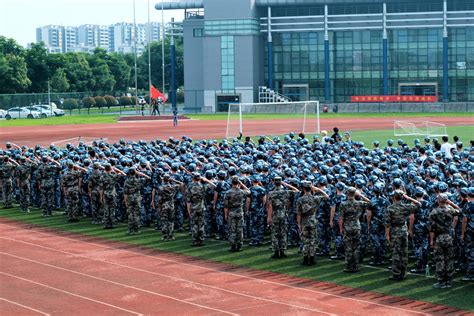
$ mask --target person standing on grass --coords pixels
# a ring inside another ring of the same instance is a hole
[[[271,237],[273,254],[270,258],[276,259],[281,258],[285,258],[286,256],[285,252],[287,248],[288,226],[288,218],[290,203],[290,197],[299,191],[294,187],[283,182],[281,177],[275,177],[274,182],[275,188],[268,195],[268,202],[267,206],[268,216],[267,222],[271,227]],[[284,189],[283,186],[286,186],[289,190]]]
[[[230,251],[235,252],[241,251],[241,249],[243,242],[243,204],[246,196],[250,196],[250,191],[240,180],[237,176],[233,176],[231,182],[233,187],[228,191],[227,191],[224,197],[224,211],[225,219],[228,223],[229,227],[229,241],[231,245]]]
[[[67,160],[67,169],[62,175],[61,179],[61,183],[62,191],[64,192],[65,200],[66,211],[68,215],[68,222],[79,222],[78,216],[79,210],[80,192],[82,177],[81,171],[77,170],[79,167],[75,166],[72,160]],[[79,169],[86,170],[81,168]]]
[[[102,173],[99,168],[101,167],[99,162],[93,162],[93,170],[89,177],[88,187],[88,191],[90,202],[91,211],[92,219],[92,224],[100,224],[103,218],[102,205],[102,201],[103,201],[101,189],[102,183],[101,184],[102,178]]]
[[[265,226],[265,209],[264,209],[266,202],[266,191],[260,184],[261,180],[259,176],[252,176],[252,186],[250,189],[251,194],[247,198],[246,209],[250,216],[250,230],[251,240],[249,244],[251,246],[260,246],[263,242]]]
[[[341,216],[339,220],[339,225],[340,233],[344,235],[345,256],[346,268],[342,271],[349,273],[355,273],[359,271],[358,265],[359,261],[360,242],[361,226],[360,219],[370,206],[370,200],[364,196],[354,187],[347,188],[346,197],[348,199],[339,205]],[[356,200],[357,196],[364,201]]]
[[[40,182],[41,202],[42,206],[41,207],[43,211],[43,216],[52,216],[52,212],[55,208],[55,202],[54,204],[55,195],[54,191],[55,181],[56,176],[61,170],[61,165],[56,161],[46,155],[42,157],[42,163],[40,167]]]
[[[29,159],[24,156],[20,156],[20,163],[16,169],[16,176],[17,186],[20,192],[20,205],[23,212],[28,213],[30,212],[29,208],[30,204],[31,186],[30,188],[32,166]]]
[[[139,222],[140,220],[139,215],[141,204],[141,188],[143,184],[143,178],[137,177],[140,176],[146,178],[150,178],[144,174],[137,171],[135,167],[133,167],[128,170],[128,175],[124,183],[124,201],[128,216],[128,234],[130,235],[139,234]]]
[[[116,195],[116,185],[119,176],[126,175],[122,171],[112,167],[110,163],[106,163],[104,166],[105,171],[102,177],[102,194],[101,192],[104,217],[103,218],[103,224],[105,229],[110,229],[114,228],[114,224],[115,216],[117,193]]]
[[[385,222],[385,232],[387,241],[390,243],[392,251],[392,264],[391,268],[392,274],[389,279],[391,280],[400,281],[406,278],[405,277],[408,260],[408,229],[406,224],[410,214],[414,214],[417,208],[421,206],[420,202],[408,196],[401,190],[394,191],[392,196],[393,200],[393,204],[386,209],[384,218]],[[412,203],[413,205],[402,203],[403,198]]]
[[[462,281],[469,282],[474,282],[474,187],[470,187],[468,190],[467,203],[465,203],[463,210],[464,216],[462,224],[462,229],[461,238],[464,242],[467,259],[467,264],[466,275],[462,279]]]
[[[192,224],[191,228],[192,238],[192,246],[204,246],[204,237],[205,233],[204,228],[204,216],[205,204],[206,188],[202,185],[201,180],[211,184],[213,183],[206,179],[201,177],[199,173],[193,173],[192,178],[192,183],[188,187],[186,197],[188,215]]]
[[[315,264],[315,255],[317,238],[316,223],[316,214],[323,199],[327,199],[330,197],[322,190],[315,187],[308,181],[302,181],[303,195],[298,199],[297,206],[297,221],[299,229],[301,233],[303,245],[303,265],[310,266]],[[315,190],[323,195],[314,196],[312,195]]]
[[[169,241],[174,240],[174,236],[175,208],[175,196],[178,190],[182,190],[183,186],[183,182],[173,179],[169,173],[164,173],[162,180],[163,180],[162,185],[152,191],[152,199],[153,207],[154,209],[155,197],[157,194],[158,198],[158,210],[160,217],[162,228],[162,241]],[[172,184],[173,181],[176,184]]]
[[[438,282],[433,285],[433,288],[442,289],[452,287],[452,282],[454,271],[454,254],[453,239],[451,234],[454,218],[460,214],[460,209],[456,204],[449,200],[446,194],[443,193],[438,195],[437,201],[438,203],[438,207],[434,208],[430,214],[429,218],[430,236],[430,245],[434,250],[434,258],[436,269],[436,273]]]
[[[13,183],[13,177],[15,169],[18,164],[7,156],[3,156],[3,163],[0,167],[0,178],[2,186],[3,202],[5,209],[12,208]]]

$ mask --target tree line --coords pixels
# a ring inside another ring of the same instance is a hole
[[[135,87],[134,55],[129,53],[109,53],[101,48],[96,48],[91,54],[70,52],[64,54],[58,53],[49,53],[43,42],[34,44],[26,50],[13,39],[0,36],[0,94],[31,93],[48,93],[48,80],[51,92],[90,92],[103,95],[124,93]],[[153,42],[150,47],[151,53],[151,74],[152,84],[158,88],[162,87],[162,53],[161,42]],[[144,52],[137,57],[137,75],[138,89],[148,91],[148,46]],[[175,39],[176,50],[176,63],[177,83],[178,87],[183,85],[184,81],[183,62],[183,50],[182,39]],[[171,77],[169,40],[165,39],[165,82]],[[169,81],[165,87],[169,91]]]

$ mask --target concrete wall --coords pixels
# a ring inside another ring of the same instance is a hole
[[[186,89],[185,93],[186,105],[185,110],[194,111],[204,106],[204,96],[203,89],[204,91],[203,56],[203,51],[204,37],[194,37],[194,29],[199,28],[204,28],[204,21],[199,19],[188,19],[183,21],[184,51],[184,69],[186,70],[184,73],[184,82]]]
[[[205,0],[204,4],[205,10],[205,15],[206,19],[239,19],[246,18],[255,17],[256,11],[255,0]]]

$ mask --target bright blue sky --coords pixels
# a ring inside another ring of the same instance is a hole
[[[36,27],[52,24],[77,26],[83,24],[99,24],[106,25],[118,22],[133,22],[133,0],[0,0],[0,35],[16,39],[18,43],[26,47],[27,44],[36,40]],[[136,0],[136,11],[137,23],[142,23],[147,22],[147,0]],[[161,22],[161,11],[154,10],[154,5],[162,0],[150,0],[150,13],[151,21]],[[165,22],[170,20],[172,16],[178,21],[182,20],[184,15],[184,11],[165,11]]]

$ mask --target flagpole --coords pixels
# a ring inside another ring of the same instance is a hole
[[[151,83],[152,85],[151,78],[151,50],[152,34],[152,30],[150,20],[150,0],[148,0],[148,48],[148,68],[149,90],[150,116],[152,112],[152,105],[151,107],[152,102],[151,93]]]
[[[164,57],[165,51],[165,33],[164,14],[164,0],[161,0],[161,8],[162,22],[161,26],[162,36],[161,42],[162,40],[162,93],[165,94],[165,55]],[[163,103],[163,114],[165,111],[165,107]]]
[[[138,115],[139,110],[138,107],[138,89],[137,70],[137,34],[136,15],[136,9],[135,0],[133,0],[133,8],[134,28],[134,34],[133,38],[134,46],[134,57],[135,77],[135,107]]]

